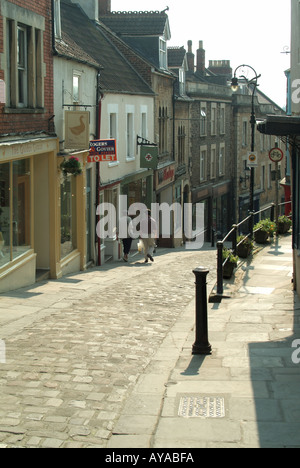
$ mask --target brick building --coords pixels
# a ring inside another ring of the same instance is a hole
[[[54,234],[56,227],[54,215],[55,201],[52,196],[56,177],[57,138],[53,132],[53,73],[52,50],[52,24],[51,5],[48,0],[35,1],[31,0],[1,0],[0,11],[0,180],[0,292],[33,283],[36,278],[36,270],[54,268],[55,256]]]

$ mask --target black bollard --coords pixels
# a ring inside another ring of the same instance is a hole
[[[200,267],[192,271],[195,275],[196,279],[195,283],[196,285],[196,325],[195,323],[196,340],[191,351],[194,356],[196,354],[207,355],[211,354],[212,350],[211,346],[208,340],[208,328],[207,305],[207,283],[206,281],[209,270],[203,267]]]

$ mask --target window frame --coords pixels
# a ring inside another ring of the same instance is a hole
[[[26,9],[26,15],[24,15],[24,8],[20,7],[5,0],[1,4],[1,11],[3,19],[3,48],[4,54],[3,67],[6,78],[6,101],[4,111],[6,113],[22,113],[20,112],[33,113],[44,112],[44,53],[43,36],[45,29],[45,17]],[[26,31],[25,35],[27,43],[26,61],[25,68],[27,71],[27,75],[23,76],[24,93],[24,97],[20,102],[19,91],[18,42],[18,29]]]

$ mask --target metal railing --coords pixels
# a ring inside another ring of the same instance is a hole
[[[253,239],[254,233],[260,229],[254,230],[254,217],[260,215],[269,210],[271,211],[270,219],[274,222],[275,220],[275,203],[272,203],[271,205],[263,209],[256,212],[251,212],[248,217],[244,219],[240,222],[238,224],[234,224],[231,229],[222,240],[217,242],[217,294],[222,295],[224,291],[223,282],[223,269],[229,258],[226,258],[223,262],[223,257],[224,243],[231,238],[232,246],[231,251],[236,257],[237,251],[237,247],[243,242],[245,238]],[[239,229],[248,221],[249,233],[244,235],[242,240],[238,244],[237,241]],[[278,205],[280,208],[288,204],[291,204],[290,200],[289,202],[285,202]]]

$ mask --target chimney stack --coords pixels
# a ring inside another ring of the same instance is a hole
[[[209,70],[214,74],[226,77],[227,79],[231,79],[232,77],[232,69],[230,64],[230,60],[210,60],[209,63]]]
[[[192,42],[190,39],[188,42],[188,50],[187,55],[188,67],[189,71],[190,71],[194,72],[195,64],[194,66],[194,61],[195,57],[192,51]]]
[[[197,51],[197,71],[201,73],[203,75],[205,75],[205,68],[206,70],[205,63],[205,51],[203,48],[203,41],[199,41],[199,48]]]
[[[99,8],[98,6],[99,12],[99,16],[103,16],[108,14],[111,13],[111,0],[98,0]]]

